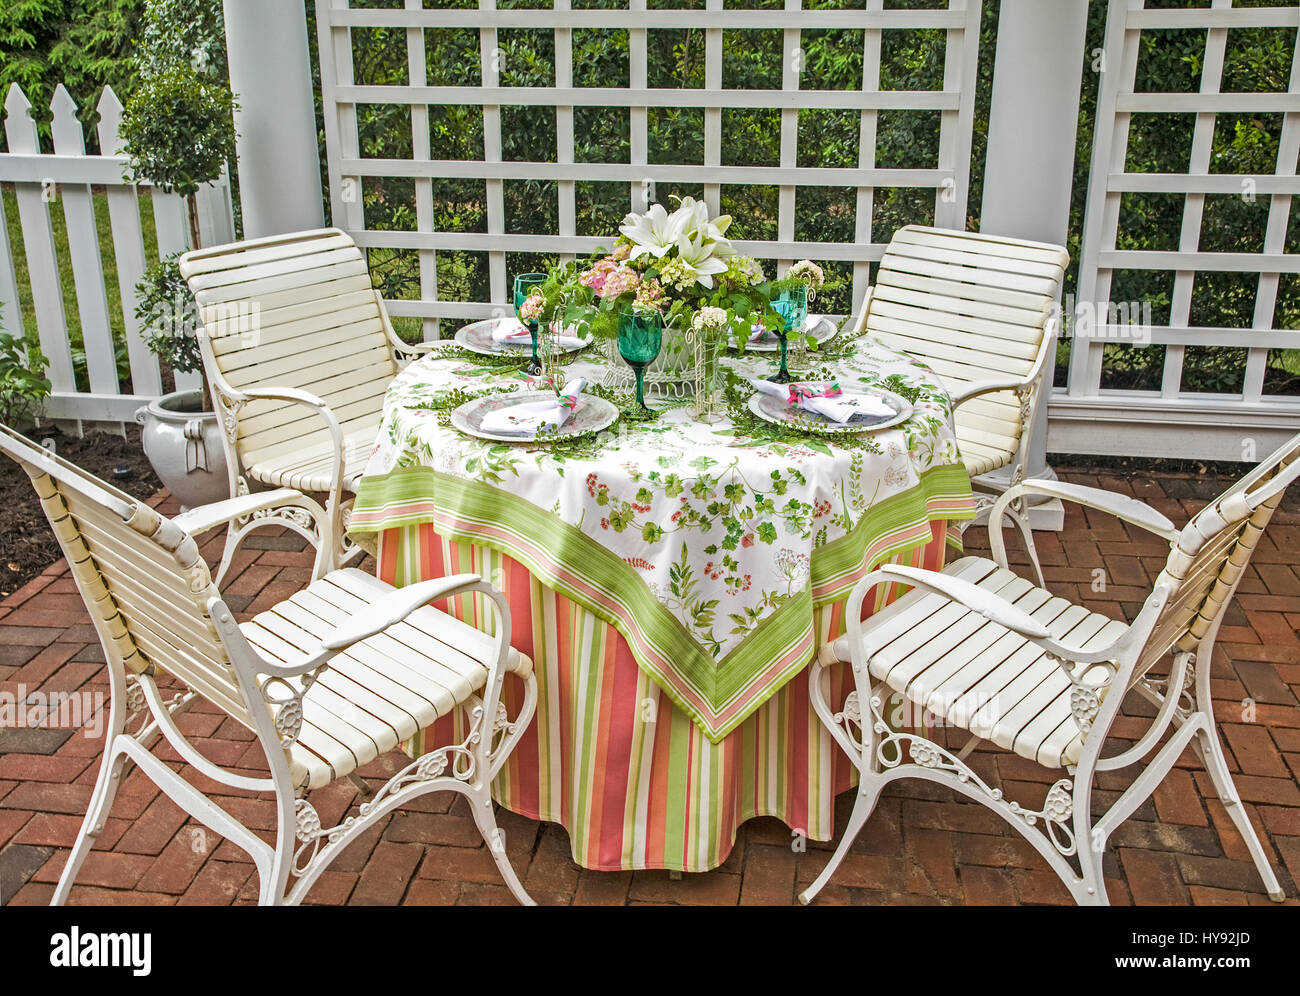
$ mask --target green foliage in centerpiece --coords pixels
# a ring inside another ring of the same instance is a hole
[[[725,235],[732,219],[727,215],[711,218],[704,202],[689,196],[676,198],[678,205],[671,213],[661,204],[654,204],[644,214],[628,213],[612,251],[599,250],[588,258],[555,266],[527,304],[528,311],[562,327],[604,338],[616,338],[620,312],[645,309],[661,314],[666,337],[682,337],[691,326],[697,314],[706,308],[724,311],[726,332],[742,350],[756,326],[780,327],[781,317],[770,305],[782,290],[803,285],[815,290],[825,280],[821,268],[807,260],[795,264],[781,280],[768,280],[759,261],[739,253]]]

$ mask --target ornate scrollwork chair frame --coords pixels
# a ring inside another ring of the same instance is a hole
[[[836,852],[800,900],[810,902],[833,875],[888,783],[904,778],[932,780],[987,806],[1008,821],[1047,861],[1079,904],[1107,905],[1102,862],[1108,838],[1152,793],[1189,745],[1205,766],[1216,791],[1245,843],[1272,900],[1285,898],[1232,780],[1214,720],[1209,664],[1218,630],[1249,559],[1284,491],[1300,474],[1300,438],[1298,434],[1181,528],[1141,501],[1098,489],[1057,482],[1026,481],[1003,494],[991,511],[992,559],[966,557],[938,572],[887,565],[861,579],[846,602],[847,634],[824,648],[810,673],[810,695],[815,712],[860,773],[854,807]],[[1130,626],[1053,597],[1008,570],[1000,525],[1008,507],[1034,493],[1051,495],[1111,514],[1168,541],[1171,551],[1150,595]],[[1050,768],[1065,769],[1037,810],[1024,807],[981,778],[964,760],[981,738]],[[883,710],[891,690],[973,737],[956,753],[919,732],[890,728]],[[1116,753],[1103,757],[1103,746],[1129,692],[1149,700],[1157,709],[1139,738]],[[1097,772],[1114,772],[1143,765],[1105,812],[1093,818],[1092,791]],[[912,586],[912,591],[862,622],[863,599],[882,583]],[[838,709],[830,700],[829,668],[850,663],[853,689]],[[1151,666],[1170,659],[1168,676],[1150,677]],[[988,689],[1006,689],[1007,701],[986,700]]]
[[[510,647],[510,610],[501,593],[471,573],[395,588],[352,568],[334,571],[243,625],[236,622],[201,557],[193,536],[269,508],[301,510],[322,527],[320,506],[288,488],[235,497],[169,518],[0,426],[0,450],[19,463],[30,476],[105,650],[111,693],[104,754],[87,813],[51,902],[62,905],[89,850],[102,831],[118,787],[134,764],[191,816],[250,854],[260,876],[260,905],[297,904],[343,848],[389,813],[428,792],[451,791],[464,795],[507,886],[521,903],[532,904],[509,862],[493,811],[490,786],[534,715],[538,692],[530,660]],[[391,779],[338,826],[326,829],[306,796],[453,712],[461,740],[425,753]],[[175,720],[202,696],[256,734],[270,769],[266,778],[237,773],[207,759],[182,733]],[[269,844],[161,760],[151,749],[161,738],[201,774],[233,789],[274,793],[277,812],[274,840]],[[427,603],[457,596],[477,596],[479,616],[497,621],[495,638],[433,608]],[[507,671],[525,683],[519,713],[510,720],[501,696]],[[189,689],[166,702],[155,679],[168,673]]]

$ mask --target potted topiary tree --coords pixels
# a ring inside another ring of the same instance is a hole
[[[191,247],[201,247],[196,195],[202,185],[218,178],[226,164],[235,158],[234,100],[228,88],[210,73],[190,66],[170,66],[143,80],[127,101],[119,133],[132,175],[186,199]],[[173,392],[141,408],[136,416],[142,427],[142,446],[159,477],[185,507],[216,501],[228,494],[228,480],[217,418],[211,408],[206,379],[201,390]],[[195,304],[178,269],[176,253],[151,266],[137,288],[137,312],[150,350],[177,372],[203,372],[198,340],[199,321]]]

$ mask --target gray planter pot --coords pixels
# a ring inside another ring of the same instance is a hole
[[[230,496],[230,484],[219,422],[214,412],[200,412],[202,395],[201,391],[181,391],[166,395],[138,409],[135,414],[136,421],[142,426],[142,446],[147,457],[161,481],[186,509],[204,505]]]

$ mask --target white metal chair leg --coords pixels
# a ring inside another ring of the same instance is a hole
[[[496,822],[489,788],[485,785],[480,792],[467,796],[477,826],[496,864],[501,875],[517,902],[525,906],[534,906],[537,904],[525,890],[510,861],[503,832],[499,828]]]
[[[221,559],[214,576],[214,584],[220,587],[224,582],[234,558],[250,534],[261,527],[278,526],[291,530],[304,538],[316,551],[312,577],[314,581],[333,569],[334,558],[332,540],[328,537],[315,538],[308,528],[277,513],[276,508],[270,508],[268,516],[241,523],[232,520],[227,526],[226,538]]]
[[[1243,839],[1260,875],[1269,898],[1276,902],[1283,902],[1287,897],[1277,879],[1256,832],[1249,819],[1227,765],[1216,732],[1210,728],[1199,732],[1193,743],[1194,749],[1206,767],[1216,791],[1234,825]]]
[[[50,903],[53,907],[64,905],[80,868],[102,830],[120,784],[126,756],[116,748],[116,734],[109,732],[109,745],[106,749],[89,806],[70,855],[60,876]]]
[[[1107,840],[1105,831],[1092,823],[1091,804],[1092,774],[1090,769],[1086,772],[1076,771],[1072,803],[1074,830],[1081,876],[1077,879],[1064,875],[1059,867],[1053,865],[1053,869],[1068,888],[1078,905],[1109,906],[1109,900],[1104,878],[1104,856]]]
[[[51,906],[60,906],[64,904],[81,866],[103,828],[124,774],[127,758],[118,747],[125,727],[127,694],[125,676],[120,666],[109,666],[110,687],[109,720],[105,736],[104,752],[88,808],[72,850],[61,874],[51,901]]]
[[[269,869],[263,873],[259,885],[259,906],[281,906],[287,903],[288,884],[293,865],[296,841],[295,799],[291,796],[277,798],[278,816],[277,833],[273,856]]]
[[[221,558],[214,576],[214,583],[219,586],[223,584],[230,566],[242,543],[245,533],[234,521],[226,526],[226,536]]]
[[[861,782],[853,809],[839,845],[825,867],[809,887],[799,894],[799,901],[805,905],[810,904],[832,876],[849,852],[854,841],[874,810],[881,787],[871,773],[860,774]]]
[[[1032,530],[1027,511],[1012,512],[1011,517],[1020,533],[1035,574],[1036,583],[1041,588],[1046,588],[1045,580],[1032,535]]]

